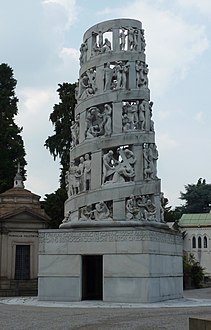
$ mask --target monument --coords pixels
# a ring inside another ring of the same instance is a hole
[[[157,175],[158,150],[156,144],[153,118],[153,103],[150,99],[150,93],[148,81],[148,66],[146,62],[144,30],[140,21],[129,19],[116,19],[97,24],[85,32],[80,51],[80,69],[78,83],[75,93],[77,104],[75,110],[75,122],[71,123],[72,137],[72,146],[70,152],[70,166],[66,176],[68,198],[65,204],[65,217],[59,229],[40,231],[39,296],[39,300],[52,300],[75,301],[94,299],[113,302],[152,302],[182,297],[182,239],[179,234],[169,229],[164,220],[163,197],[160,180]]]

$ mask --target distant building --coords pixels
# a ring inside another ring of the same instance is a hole
[[[28,190],[24,189],[23,180],[20,174],[20,168],[14,180],[14,187],[1,194],[0,195],[0,296],[19,295],[30,295],[37,294],[38,260],[38,230],[46,228],[49,218],[41,207],[39,200],[40,196],[34,194]]]
[[[192,253],[200,264],[205,270],[206,276],[211,276],[211,213],[203,213],[201,214],[183,214],[179,222],[179,226],[184,234],[184,253],[188,254]]]

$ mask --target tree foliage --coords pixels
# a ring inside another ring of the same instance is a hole
[[[164,201],[163,205],[164,211],[164,218],[165,222],[174,222],[178,219],[180,218],[180,212],[179,214],[176,210],[172,210],[172,206],[169,206],[168,203],[169,203],[168,198],[164,197]]]
[[[42,203],[43,208],[44,206],[45,211],[51,219],[49,223],[49,228],[58,228],[64,218],[64,203],[67,198],[66,190],[62,188],[57,189],[55,192],[50,194],[46,194],[43,202]]]
[[[23,140],[20,134],[22,132],[22,128],[18,127],[14,120],[15,117],[18,113],[17,102],[18,104],[18,99],[15,94],[15,90],[17,82],[13,76],[13,71],[11,67],[4,63],[0,64],[0,194],[8,189],[13,187],[13,182],[15,175],[17,171],[17,166],[19,162],[21,166],[23,178],[25,178],[25,171],[24,167],[26,164],[25,157],[26,153],[25,152]]]
[[[180,199],[185,201],[185,205],[181,207],[181,212],[184,213],[205,213],[209,212],[211,204],[211,184],[207,184],[205,179],[200,178],[196,184],[191,184],[185,185],[185,188],[186,192],[181,192],[180,195],[181,193]]]
[[[184,284],[184,288],[190,288],[192,287],[197,288],[201,288],[203,283],[205,272],[204,274],[204,269],[200,264],[195,258],[193,254],[188,255],[190,256],[184,256],[183,259],[183,272]]]
[[[60,99],[59,104],[54,104],[53,111],[50,115],[50,120],[54,127],[54,133],[51,137],[50,135],[45,142],[46,147],[54,158],[54,160],[58,157],[60,160],[61,169],[60,178],[60,188],[53,193],[47,194],[43,203],[44,209],[51,219],[49,226],[51,228],[57,228],[62,221],[64,217],[64,203],[67,198],[67,194],[65,186],[65,174],[69,167],[69,153],[72,140],[71,131],[71,123],[74,119],[74,110],[76,102],[75,97],[75,90],[76,84],[66,83],[57,85],[60,87],[57,90]]]
[[[57,85],[60,87],[57,90],[60,100],[59,104],[54,104],[53,111],[50,115],[50,120],[54,127],[54,133],[51,137],[50,135],[45,142],[46,147],[54,158],[54,160],[59,156],[61,166],[60,183],[61,188],[65,188],[65,174],[69,166],[69,152],[71,144],[72,139],[71,134],[71,123],[74,119],[74,110],[76,102],[75,97],[75,90],[76,84],[66,83]]]

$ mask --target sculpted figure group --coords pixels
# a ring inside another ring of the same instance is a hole
[[[118,148],[116,152],[116,157],[114,157],[114,153],[113,150],[109,150],[108,152],[103,155],[103,172],[102,183],[116,183],[128,181],[132,181],[135,175],[134,166],[136,159],[133,153],[130,149],[126,148],[127,149],[122,149]]]
[[[152,143],[148,144],[145,144],[143,150],[143,155],[144,173],[144,178],[147,180],[153,179],[157,179],[157,167],[158,153],[157,149],[156,144]]]
[[[92,205],[85,206],[80,209],[80,215],[79,220],[82,221],[112,221],[111,214],[112,216],[111,208],[109,207],[108,206],[106,202],[101,201],[99,202],[92,206]]]
[[[156,221],[156,208],[152,201],[150,196],[148,195],[144,195],[136,196],[132,195],[127,199],[126,204],[126,219],[129,220],[150,221]]]
[[[152,107],[153,103],[143,100],[140,103],[139,101],[133,102],[124,102],[122,108],[122,128],[123,132],[131,131],[133,130],[148,131],[154,131],[154,123],[152,119]]]
[[[69,169],[66,173],[66,186],[68,197],[78,194],[82,192],[87,191],[90,189],[91,176],[91,160],[89,154],[85,154],[85,156],[84,157],[80,157],[79,165],[75,165],[75,162],[71,159]]]
[[[104,67],[104,91],[112,90],[117,89],[127,89],[128,87],[128,79],[130,64],[127,62],[120,61],[116,62],[111,66],[110,62],[107,62]]]
[[[85,123],[85,138],[89,139],[100,136],[104,136],[107,137],[111,135],[112,131],[112,119],[111,121],[112,115],[112,108],[109,104],[105,104],[102,110],[101,110],[97,107],[92,107],[87,110],[86,118]]]
[[[136,68],[136,87],[139,88],[148,88],[148,71],[149,73],[148,65],[145,63],[140,61],[136,61],[135,70]]]

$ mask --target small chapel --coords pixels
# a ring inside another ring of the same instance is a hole
[[[47,228],[50,219],[42,208],[39,199],[41,197],[24,188],[23,179],[20,172],[20,165],[14,180],[14,187],[0,194],[0,296],[37,295],[38,260],[38,230]]]

